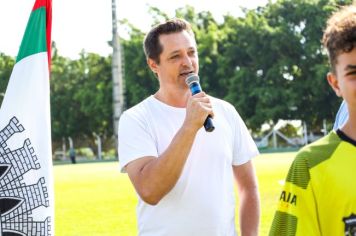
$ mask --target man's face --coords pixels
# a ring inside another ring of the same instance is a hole
[[[329,83],[333,88],[337,95],[343,98],[347,103],[349,108],[356,108],[356,47],[351,52],[345,53],[340,54],[337,58],[337,63],[335,67],[336,75],[330,74],[328,75],[328,79]]]
[[[160,56],[160,63],[158,64],[151,59],[148,60],[148,63],[153,72],[157,74],[161,87],[174,88],[182,88],[186,89],[185,79],[189,73],[198,73],[199,68],[198,61],[198,56],[195,39],[186,31],[182,31],[182,32],[160,35],[159,39],[162,46],[163,50]]]

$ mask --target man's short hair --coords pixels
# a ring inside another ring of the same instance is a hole
[[[185,30],[186,31],[193,36],[194,36],[191,26],[188,22],[182,19],[176,18],[167,21],[163,23],[157,25],[152,28],[146,36],[143,43],[144,51],[147,59],[148,58],[152,59],[157,63],[161,62],[160,61],[160,54],[162,53],[163,49],[162,45],[161,45],[159,40],[159,36],[163,34],[168,34],[181,32]]]
[[[323,46],[327,49],[329,58],[330,65],[333,73],[337,74],[336,73],[335,67],[337,63],[337,57],[342,53],[351,52],[356,45],[356,5],[351,5],[340,8],[340,10],[332,15],[327,22],[327,26],[324,32],[323,39]]]

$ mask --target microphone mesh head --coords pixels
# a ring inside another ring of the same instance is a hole
[[[192,83],[195,82],[199,83],[199,76],[195,74],[191,73],[193,74],[191,74],[187,77],[185,81],[188,86]]]

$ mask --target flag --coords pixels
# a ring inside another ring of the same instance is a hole
[[[52,4],[51,0],[36,0],[29,19],[8,85],[0,111],[0,235],[30,235],[43,236],[54,235],[54,194],[52,172],[51,134],[50,115],[49,80],[51,56],[51,36]]]

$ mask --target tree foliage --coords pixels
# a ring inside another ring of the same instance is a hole
[[[336,97],[328,85],[325,78],[328,68],[327,55],[321,44],[321,38],[327,19],[339,6],[349,4],[352,0],[278,0],[256,9],[243,11],[243,15],[236,17],[227,14],[222,22],[216,21],[210,12],[196,12],[190,5],[176,10],[176,16],[191,21],[198,45],[201,85],[208,94],[227,100],[233,104],[251,129],[258,131],[263,123],[275,124],[279,119],[299,119],[305,121],[314,129],[320,129],[323,118],[332,123],[340,101]],[[64,137],[71,137],[77,140],[93,139],[95,133],[103,137],[109,137],[113,134],[112,111],[111,56],[105,57],[82,51],[79,59],[73,60],[60,56],[54,44],[51,82],[52,138],[59,141]],[[157,78],[148,68],[142,46],[144,33],[126,21],[121,23],[128,29],[129,38],[121,39],[123,52],[126,108],[131,107],[155,92],[158,88]],[[0,52],[0,93],[4,92],[14,64],[14,59]],[[150,12],[156,24],[169,17],[157,8],[151,8]]]
[[[111,70],[111,57],[103,57],[96,54],[81,52],[79,60],[72,60],[59,56],[55,49],[52,61],[51,76],[51,106],[52,128],[52,138],[56,141],[61,141],[63,137],[71,137],[78,141],[83,140],[94,140],[95,134],[105,137],[111,137],[113,133],[112,130],[112,93]],[[92,147],[96,146],[92,143]]]
[[[2,103],[3,97],[5,93],[8,82],[12,71],[12,69],[15,63],[15,60],[11,57],[4,54],[5,53],[0,53],[0,106]]]
[[[124,56],[124,76],[126,92],[125,91],[126,107],[128,108],[133,106],[141,101],[145,98],[154,93],[158,88],[158,81],[154,74],[149,70],[143,50],[143,45],[144,33],[138,29],[130,25],[131,29],[130,34],[130,40],[122,40]]]

